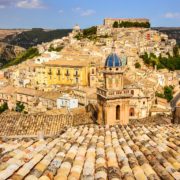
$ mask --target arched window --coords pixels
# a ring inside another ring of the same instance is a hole
[[[135,116],[135,112],[134,108],[130,108],[129,113],[129,115],[132,116],[130,117]]]
[[[134,95],[134,90],[131,90],[131,94]]]
[[[95,70],[93,68],[92,70],[92,74],[95,74]]]
[[[118,104],[116,107],[116,120],[120,120],[120,106]]]
[[[158,101],[156,97],[155,102],[155,104],[158,104]]]

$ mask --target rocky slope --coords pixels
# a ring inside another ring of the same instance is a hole
[[[5,64],[12,59],[16,58],[19,54],[23,52],[25,49],[21,47],[10,45],[9,44],[0,42],[0,65],[1,67],[4,63]]]
[[[16,36],[16,35],[21,33],[27,30],[23,29],[0,29],[0,41],[1,41],[8,36]]]

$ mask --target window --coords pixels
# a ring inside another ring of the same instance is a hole
[[[131,90],[131,94],[134,95],[134,90]]]
[[[76,84],[80,83],[79,82],[79,80],[77,76],[76,78]]]
[[[66,74],[64,75],[69,76],[69,70],[67,68],[66,73]]]
[[[60,69],[58,69],[57,74],[59,77],[60,75]]]
[[[129,113],[129,115],[132,116],[130,117],[135,116],[135,112],[134,108],[130,108]]]
[[[48,74],[51,75],[52,75],[52,72],[50,68]]]
[[[120,106],[118,104],[116,107],[116,120],[120,120]]]
[[[92,70],[92,74],[95,74],[95,72],[93,68]]]

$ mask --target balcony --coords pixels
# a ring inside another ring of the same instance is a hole
[[[80,76],[79,72],[78,74],[75,74],[72,76],[76,77],[80,77]]]
[[[52,72],[50,71],[49,70],[48,75],[52,75]]]
[[[103,97],[109,99],[107,98],[111,98],[126,97],[131,97],[132,96],[129,90],[124,89],[122,90],[109,90],[102,88],[98,88],[97,90],[97,94]]]
[[[70,76],[70,73],[65,73],[65,76]]]

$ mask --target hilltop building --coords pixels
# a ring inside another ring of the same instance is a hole
[[[131,22],[136,23],[134,22],[143,23],[149,23],[150,22],[149,19],[141,18],[105,18],[104,21],[104,25],[107,26],[112,27],[115,21],[116,22],[120,23],[123,22]]]
[[[79,25],[77,23],[73,28],[72,32],[69,34],[69,37],[72,38],[76,36],[77,34],[81,33],[81,29]],[[72,40],[72,39],[71,38],[71,40]]]

